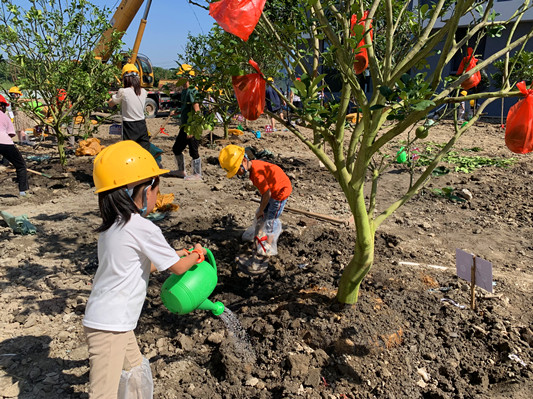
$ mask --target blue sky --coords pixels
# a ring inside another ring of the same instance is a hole
[[[215,20],[209,16],[208,11],[195,5],[189,4],[188,0],[152,0],[152,2],[139,52],[147,56],[155,67],[172,68],[177,66],[177,62],[181,63],[186,60],[178,60],[178,53],[183,53],[187,40],[187,35],[208,34]],[[133,47],[140,21],[144,14],[146,2],[145,0],[122,39],[125,43],[125,50]],[[110,20],[122,0],[88,0],[94,5],[111,9]],[[20,5],[23,9],[27,9],[29,5],[28,0],[14,0],[15,4]],[[207,5],[206,0],[195,0],[199,4]]]
[[[188,33],[195,35],[203,33],[207,34],[215,20],[209,15],[208,11],[191,4],[186,0],[152,0],[152,2],[139,52],[149,57],[154,66],[166,68],[176,67],[176,61],[184,62],[177,59],[178,52],[183,54]],[[144,14],[146,2],[144,2],[123,38],[126,48],[132,48],[141,19]],[[112,9],[112,16],[121,0],[88,0],[98,6],[105,6]],[[198,4],[206,4],[206,1],[198,0]]]

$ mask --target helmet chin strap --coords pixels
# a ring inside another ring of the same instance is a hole
[[[241,167],[244,171],[242,175],[237,174],[237,177],[242,180],[248,177],[249,173],[249,170],[247,169],[241,164]],[[245,153],[244,158],[244,159],[249,160],[248,156]]]
[[[142,195],[142,204],[143,206],[140,210],[132,197],[134,188],[126,188],[125,190],[128,195],[134,204],[137,208],[141,216],[145,217],[147,213],[147,192],[151,185],[147,185],[143,190]]]

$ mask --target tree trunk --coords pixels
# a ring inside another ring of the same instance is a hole
[[[227,140],[229,138],[228,125],[229,121],[225,121],[223,128],[224,128],[224,140]]]
[[[65,166],[67,162],[67,159],[64,147],[65,139],[65,137],[60,130],[56,132],[57,144],[60,160],[61,166]]]
[[[337,296],[337,300],[342,303],[349,304],[355,304],[358,299],[358,295],[361,282],[370,270],[373,264],[374,256],[374,235],[369,231],[358,232],[358,235],[353,256],[345,269],[340,280]]]

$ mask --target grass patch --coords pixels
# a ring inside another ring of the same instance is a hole
[[[506,168],[511,167],[517,160],[517,158],[508,158],[494,157],[494,158],[475,155],[468,155],[466,154],[483,150],[479,147],[473,147],[471,148],[464,148],[459,151],[451,151],[445,155],[442,161],[453,166],[455,172],[470,173],[480,168],[491,166]],[[417,164],[420,166],[425,166],[430,164],[434,157],[434,155],[446,144],[429,143],[421,153]]]

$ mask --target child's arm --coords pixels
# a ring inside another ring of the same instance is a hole
[[[180,275],[184,273],[197,263],[200,258],[199,254],[195,252],[190,252],[186,250],[177,251],[178,255],[181,253],[185,255],[177,262],[168,269],[175,274]],[[206,256],[207,251],[199,244],[195,244],[194,250],[200,250]]]
[[[259,208],[256,214],[256,218],[260,218],[264,216],[264,210],[266,207],[271,197],[270,190],[267,190],[262,196]]]
[[[200,256],[195,252],[191,252],[185,249],[176,251],[176,255],[180,256],[180,260],[173,265],[168,269],[175,274],[181,275],[191,268],[194,264],[198,263]],[[200,244],[196,244],[194,248],[195,250],[198,249],[202,251],[205,256],[207,252]],[[152,262],[150,273],[158,271]]]

